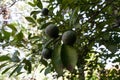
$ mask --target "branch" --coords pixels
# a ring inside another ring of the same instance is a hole
[[[16,0],[8,7],[12,7],[17,1]]]

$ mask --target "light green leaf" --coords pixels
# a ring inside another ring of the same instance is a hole
[[[72,72],[75,67],[77,63],[78,57],[78,53],[77,55],[76,49],[68,45],[63,45],[65,44],[62,45],[61,56],[62,62],[65,67],[70,71]]]
[[[52,56],[52,62],[53,66],[60,77],[63,73],[63,65],[61,59],[61,46],[59,44],[54,50]]]
[[[29,2],[28,3],[30,6],[35,7],[37,5],[33,4],[35,3]]]

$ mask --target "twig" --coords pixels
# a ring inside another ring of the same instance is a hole
[[[17,1],[16,0],[8,7],[12,7]]]

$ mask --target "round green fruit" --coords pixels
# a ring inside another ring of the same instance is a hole
[[[76,33],[75,32],[71,30],[72,31],[67,31],[63,33],[62,38],[63,44],[69,45],[73,45],[75,43],[76,39]]]
[[[53,24],[51,24],[47,26],[45,30],[45,34],[52,38],[57,38],[58,36],[59,31],[58,27]]]
[[[42,53],[43,58],[48,59],[50,59],[52,56],[52,50],[48,48],[45,48],[43,49],[41,55]]]
[[[42,11],[42,15],[47,16],[49,12],[50,11],[46,8],[43,8]]]

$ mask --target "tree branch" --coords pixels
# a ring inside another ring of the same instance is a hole
[[[16,0],[8,7],[12,7],[17,1]]]

